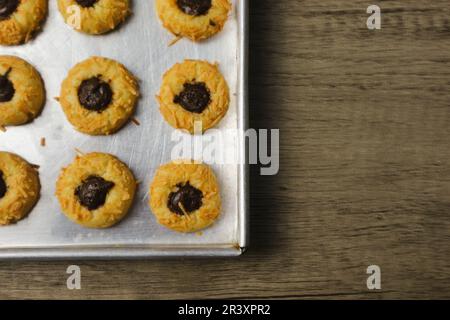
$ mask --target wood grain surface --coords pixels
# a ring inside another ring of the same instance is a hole
[[[71,262],[0,262],[0,298],[258,298],[450,298],[450,3],[446,0],[365,1],[361,0],[252,0],[251,5],[251,64],[250,77],[252,126],[256,128],[281,128],[280,173],[273,177],[261,177],[257,168],[252,168],[251,195],[251,250],[239,259],[90,262],[75,262],[82,267],[82,291],[66,290],[66,268]],[[366,288],[366,268],[374,263],[382,269],[382,290],[373,292]],[[366,9],[373,3],[382,7],[382,30],[369,31],[366,26]]]

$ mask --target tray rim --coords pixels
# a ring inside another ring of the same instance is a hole
[[[240,158],[244,160],[239,166],[239,194],[238,198],[239,206],[239,225],[240,233],[239,237],[240,241],[240,254],[245,253],[250,245],[250,208],[249,203],[250,185],[249,166],[246,160],[247,148],[245,138],[245,133],[249,128],[248,72],[249,50],[249,6],[247,0],[239,0],[239,10],[238,19],[240,39],[239,48],[239,57],[240,61],[239,65],[238,82],[239,97],[238,106],[239,128],[241,135],[239,140],[240,146]]]
[[[82,259],[95,260],[145,259],[180,257],[238,257],[248,250],[249,242],[249,175],[248,164],[245,160],[246,152],[245,131],[249,128],[248,109],[248,0],[238,0],[236,5],[237,11],[239,48],[238,53],[239,64],[238,77],[238,103],[239,157],[241,161],[238,165],[238,193],[237,197],[238,205],[238,225],[237,229],[238,237],[237,243],[224,245],[195,245],[183,247],[176,247],[167,245],[151,246],[141,245],[119,246],[85,246],[81,247],[73,246],[62,246],[35,248],[31,247],[17,248],[0,248],[0,261],[9,260],[78,260]]]

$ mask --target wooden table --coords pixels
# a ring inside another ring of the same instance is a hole
[[[235,259],[110,262],[76,262],[82,269],[82,291],[66,290],[66,268],[70,262],[0,262],[0,298],[407,298],[450,298],[450,6],[448,0],[361,1],[309,0],[253,0],[251,6],[251,116],[253,128],[281,128],[281,172],[275,177],[261,177],[256,167],[252,169],[251,201],[252,221],[252,247],[244,257]],[[382,30],[370,31],[366,28],[367,7],[376,2],[382,6]],[[374,263],[382,269],[382,291],[368,291],[366,284],[366,268]]]

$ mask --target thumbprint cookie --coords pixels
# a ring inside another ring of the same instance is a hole
[[[28,42],[40,27],[42,22],[47,14],[48,0],[2,0],[0,3],[0,44],[5,45],[16,45]]]
[[[134,112],[137,101],[139,97],[139,87],[136,79],[122,64],[110,59],[99,57],[93,57],[76,65],[69,73],[68,77],[63,81],[59,101],[69,121],[78,131],[91,135],[108,135],[116,132],[127,122]]]
[[[39,115],[45,103],[45,88],[41,76],[35,68],[27,62],[19,58],[12,56],[0,56],[0,126],[10,126],[21,125],[29,122]]]
[[[186,233],[199,231],[212,225],[219,216],[221,208],[221,201],[218,184],[215,176],[212,170],[207,165],[201,164],[173,162],[162,166],[158,169],[150,188],[150,206],[159,223],[173,230]]]
[[[0,152],[0,225],[8,225],[16,222],[24,218],[32,209],[38,201],[40,193],[40,185],[38,172],[33,166],[17,155],[6,152]]]
[[[96,35],[106,33],[115,29],[120,24],[126,20],[130,13],[130,0],[58,0],[58,8],[66,23],[76,30],[84,33]]]
[[[157,98],[160,104],[160,111],[166,121],[173,127],[177,129],[185,129],[193,134],[197,127],[197,123],[201,124],[202,131],[206,131],[218,124],[228,111],[230,99],[229,94],[229,89],[226,81],[220,72],[217,65],[205,61],[187,60],[182,63],[177,64],[173,67],[164,75],[159,95]]]
[[[156,0],[156,8],[159,16],[165,28],[178,37],[185,37],[195,41],[203,40],[209,38],[218,33],[222,30],[228,18],[228,15],[231,9],[231,4],[229,0]]]
[[[116,224],[124,218],[128,212],[132,204],[136,191],[137,183],[132,173],[128,167],[114,156],[102,153],[92,153],[82,156],[78,156],[72,164],[62,170],[56,185],[56,195],[60,203],[62,210],[67,217],[74,222],[88,228],[107,228]]]

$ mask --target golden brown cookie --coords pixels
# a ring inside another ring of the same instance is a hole
[[[178,37],[185,37],[195,41],[203,40],[209,38],[222,30],[228,18],[228,15],[231,9],[231,4],[229,0],[156,0],[156,8],[159,16],[165,28]]]
[[[22,59],[12,56],[0,56],[0,126],[20,125],[29,122],[39,115],[45,103],[45,90],[43,82],[39,73],[34,67]]]
[[[39,176],[37,170],[22,158],[14,154],[6,152],[0,152],[0,225],[7,225],[18,221],[27,216],[35,205],[39,198],[40,188]]]
[[[0,2],[0,44],[5,45],[16,45],[28,42],[40,27],[43,20],[47,14],[48,0],[5,0]]]
[[[85,227],[92,228],[107,228],[114,225],[123,219],[129,210],[132,204],[136,190],[137,183],[132,173],[127,166],[115,157],[111,155],[102,153],[91,153],[86,155],[76,157],[75,161],[66,168],[63,169],[58,179],[56,186],[56,196],[58,197],[62,210],[69,219]]]
[[[96,35],[106,33],[113,30],[120,24],[126,20],[130,13],[130,0],[58,0],[58,7],[66,23],[76,30],[84,33]]]
[[[137,101],[139,97],[139,89],[137,81],[133,75],[121,64],[113,60],[100,57],[93,57],[78,64],[70,71],[68,76],[63,82],[59,99],[62,107],[69,121],[78,131],[92,135],[109,135],[119,130],[127,122],[134,112]]]
[[[150,206],[159,223],[173,230],[180,232],[194,232],[206,228],[214,223],[220,214],[221,208],[221,201],[218,184],[215,176],[213,172],[207,165],[184,162],[176,163],[173,162],[162,166],[158,169],[150,188]]]
[[[182,63],[177,64],[173,67],[164,75],[162,85],[159,96],[157,98],[160,104],[160,110],[163,116],[168,123],[175,128],[187,130],[194,134],[195,122],[201,122],[203,132],[213,127],[224,117],[228,110],[230,101],[228,85],[219,70],[217,65],[209,63],[205,61],[187,60]]]

